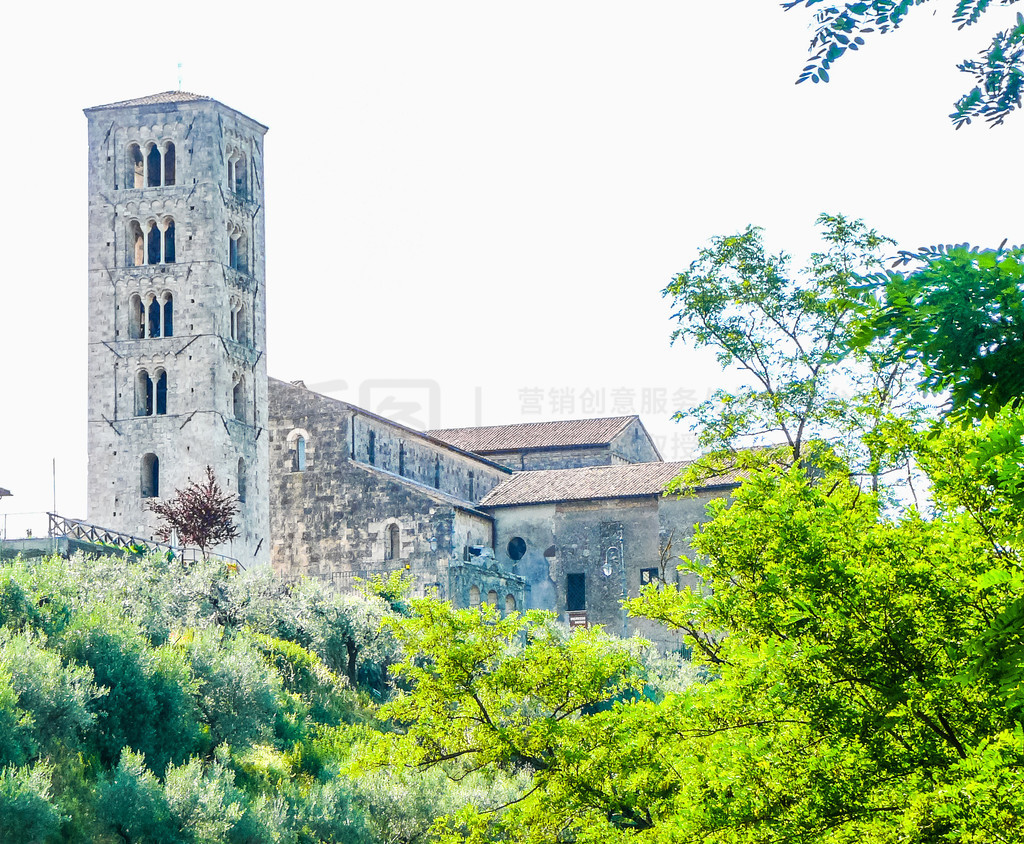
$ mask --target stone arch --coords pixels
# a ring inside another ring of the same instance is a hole
[[[248,259],[248,239],[244,227],[237,225],[229,225],[228,231],[229,243],[229,266],[239,272],[247,273],[249,264]]]
[[[505,612],[508,613],[514,612],[516,609],[516,602],[515,597],[511,594],[507,594],[505,597]]]
[[[244,302],[238,296],[232,296],[230,300],[229,329],[229,335],[231,339],[244,345],[248,345],[248,326],[246,322],[246,310]]]
[[[173,337],[173,293],[169,290],[165,290],[161,292],[159,299],[162,307],[162,318],[161,335],[165,337]]]
[[[287,442],[289,454],[289,461],[291,465],[291,471],[296,472],[301,472],[306,471],[307,463],[307,452],[310,439],[307,430],[300,428],[295,428],[288,434],[286,442]]]
[[[391,521],[385,528],[385,548],[384,559],[387,561],[396,561],[401,559],[401,528],[397,521]]]
[[[176,263],[175,230],[175,223],[172,217],[168,216],[163,219],[160,227],[162,231],[162,246],[161,263]]]
[[[174,142],[167,140],[163,146],[163,167],[162,172],[164,186],[173,186],[176,181],[176,151]]]
[[[248,198],[248,174],[247,159],[244,153],[236,149],[229,149],[227,155],[227,175],[228,189],[239,197]]]
[[[147,369],[141,369],[136,373],[135,382],[135,416],[153,416],[155,394],[153,380]]]
[[[149,142],[146,147],[146,187],[159,187],[161,184],[162,166],[162,157],[160,149],[155,142]]]
[[[138,220],[130,220],[127,242],[128,246],[128,262],[130,266],[138,267],[146,265],[146,237],[141,224]]]
[[[487,592],[487,602],[493,607],[497,607],[498,598],[498,594],[496,590],[492,589]]]
[[[140,144],[133,141],[127,145],[126,152],[124,187],[137,189],[145,187],[145,161]]]
[[[160,368],[155,370],[152,377],[154,398],[154,409],[155,415],[167,415],[167,398],[168,378],[166,370]]]
[[[470,607],[479,607],[481,600],[481,595],[480,588],[474,584],[469,588],[469,599]]]
[[[242,422],[246,422],[246,386],[244,376],[236,373],[233,377],[232,399],[232,413],[235,419]]]
[[[141,297],[138,293],[133,293],[129,299],[128,314],[128,335],[129,339],[141,339],[145,336],[146,314],[146,310]]]

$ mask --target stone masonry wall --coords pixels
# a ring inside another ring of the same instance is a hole
[[[269,562],[269,504],[267,482],[264,232],[263,215],[263,126],[212,99],[86,110],[89,126],[89,521],[146,538],[155,529],[143,478],[146,454],[158,459],[158,498],[165,498],[192,480],[201,480],[209,464],[223,487],[233,493],[245,488],[239,520],[243,534],[228,548],[217,548],[249,566]],[[130,180],[132,144],[145,151],[149,144],[174,146],[174,164],[159,180],[174,182],[137,188]],[[165,235],[158,260],[135,266],[134,227],[167,227],[173,221],[173,256]],[[166,406],[159,411],[140,408],[140,379],[166,374]],[[138,301],[170,302],[160,332],[139,331]],[[246,190],[242,194],[226,183],[226,154],[245,149]],[[229,228],[245,232],[244,270],[229,267]],[[233,303],[243,310],[234,336],[230,322]]]

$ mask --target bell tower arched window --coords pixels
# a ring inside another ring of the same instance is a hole
[[[128,335],[130,339],[140,339],[145,336],[146,310],[139,295],[134,293],[130,298],[129,305],[129,314]]]
[[[160,151],[155,143],[151,143],[147,149],[147,158],[146,162],[147,168],[147,187],[159,187],[161,183],[161,156]]]
[[[129,234],[130,259],[132,266],[144,266],[146,263],[146,254],[145,237],[142,231],[141,224],[137,221],[133,221],[130,225]]]
[[[167,372],[162,370],[157,374],[155,386],[155,411],[157,415],[165,415],[167,412]]]
[[[129,145],[127,152],[127,162],[126,177],[124,183],[125,187],[138,189],[145,187],[145,169],[144,158],[141,150],[139,144],[133,143]]]
[[[140,370],[137,374],[136,378],[135,403],[135,416],[149,416],[153,414],[154,400],[154,395],[153,382],[149,374],[146,370]]]
[[[136,141],[127,145],[123,188],[137,189],[176,185],[176,149],[173,141],[167,141],[162,144],[152,141],[142,146]]]
[[[175,263],[175,225],[173,219],[168,218],[164,221],[163,240],[163,263]]]
[[[144,298],[138,294],[134,294],[130,297],[128,311],[128,335],[130,339],[143,339],[173,336],[173,294],[169,291],[165,291],[158,297],[151,293]]]
[[[244,304],[237,299],[233,297],[230,303],[231,309],[229,319],[229,334],[231,339],[244,345],[248,345],[248,335]]]
[[[129,223],[128,238],[128,262],[130,266],[142,266],[176,262],[175,234],[175,223],[172,217],[167,217],[159,222],[152,220],[142,223],[135,219]]]
[[[247,237],[245,231],[239,227],[235,226],[229,229],[229,267],[243,273],[248,273],[248,246]]]
[[[148,308],[148,323],[146,329],[146,337],[161,337],[162,309],[160,303],[154,298],[150,300]]]
[[[151,373],[144,369],[138,372],[136,376],[135,393],[135,416],[165,415],[167,411],[167,395],[168,381],[166,371],[161,369]]]
[[[173,336],[173,298],[171,293],[167,292],[163,295],[163,336],[168,337]]]
[[[166,186],[171,186],[175,184],[176,172],[176,155],[175,146],[173,142],[168,141],[164,146],[163,163],[163,184]]]
[[[246,412],[245,383],[243,377],[238,377],[234,384],[232,392],[232,411],[235,419],[242,422],[246,422]]]
[[[247,161],[245,155],[237,152],[229,152],[227,162],[227,177],[228,189],[239,197],[244,199],[248,198],[248,176]]]
[[[159,228],[155,222],[151,222],[147,225],[146,232],[146,263],[152,265],[161,263],[161,233]]]

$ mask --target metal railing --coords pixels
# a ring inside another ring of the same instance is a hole
[[[48,533],[50,537],[60,537],[77,540],[89,544],[123,551],[134,554],[169,553],[182,562],[196,562],[202,559],[202,553],[196,548],[180,547],[165,543],[136,537],[132,535],[95,525],[76,519],[66,518],[54,513],[47,513],[49,520]],[[245,568],[236,558],[212,552],[207,552],[207,558],[223,562],[240,570]]]

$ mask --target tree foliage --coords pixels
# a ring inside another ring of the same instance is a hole
[[[806,267],[793,273],[788,255],[767,253],[760,228],[749,226],[739,234],[713,237],[685,272],[679,273],[662,293],[672,301],[676,326],[671,338],[696,348],[712,347],[722,368],[738,367],[746,382],[734,391],[719,389],[710,400],[676,417],[691,419],[701,445],[712,452],[733,452],[745,446],[785,444],[787,451],[763,455],[789,461],[802,461],[808,441],[827,439],[843,457],[876,479],[884,470],[905,466],[905,460],[877,439],[861,437],[896,414],[909,421],[926,410],[908,380],[912,370],[908,361],[885,354],[883,344],[867,342],[852,350],[849,340],[862,311],[855,289],[863,274],[881,270],[883,250],[894,242],[859,221],[824,213],[818,218],[824,249],[812,254]],[[712,475],[731,467],[719,461],[707,469]]]
[[[810,43],[810,62],[800,73],[797,81],[828,82],[831,65],[848,52],[857,51],[865,42],[863,35],[884,34],[897,30],[912,11],[931,0],[875,0],[826,4],[821,0],[787,0],[781,4],[786,11],[800,6],[813,9],[816,27]],[[973,88],[957,101],[950,117],[957,129],[977,118],[983,119],[991,125],[1000,125],[1012,110],[1020,106],[1024,76],[1024,15],[1018,14],[1012,26],[995,34],[990,45],[979,53],[979,58],[962,61],[957,68],[975,77]],[[1009,6],[1019,0],[955,0],[952,11],[952,22],[960,29],[976,24],[995,6]]]
[[[890,271],[874,273],[866,280],[865,297],[869,310],[856,338],[862,345],[883,343],[894,357],[918,363],[923,374],[921,385],[932,392],[949,394],[949,409],[962,418],[995,415],[1004,405],[1020,403],[1024,388],[1024,246],[1008,247],[1004,243],[997,249],[981,249],[964,244],[925,247],[915,252],[902,252]],[[895,267],[907,267],[911,270],[897,271]]]
[[[211,467],[207,465],[205,482],[191,481],[183,490],[177,490],[169,500],[149,503],[149,509],[162,518],[156,535],[163,541],[169,541],[175,533],[180,544],[198,547],[205,560],[210,549],[239,536],[239,528],[233,521],[238,512],[237,498],[221,491]]]

